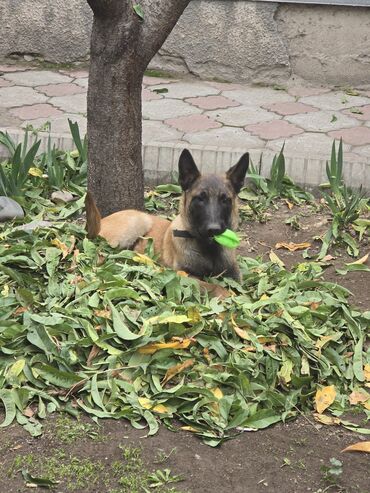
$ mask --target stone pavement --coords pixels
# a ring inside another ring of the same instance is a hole
[[[298,182],[314,186],[325,181],[325,161],[329,158],[333,139],[343,138],[345,157],[344,174],[352,186],[364,185],[370,190],[370,90],[341,90],[324,87],[311,87],[307,85],[290,85],[286,87],[265,87],[198,80],[145,77],[143,87],[143,144],[144,168],[148,179],[162,180],[175,169],[179,152],[184,147],[190,148],[203,169],[225,170],[243,151],[250,151],[254,164],[261,166],[263,174],[267,174],[274,154],[284,145],[288,173]],[[20,129],[31,123],[36,129],[49,120],[53,138],[59,147],[68,148],[72,147],[67,118],[77,121],[82,132],[86,132],[86,99],[88,72],[84,70],[42,70],[24,66],[0,65],[0,128],[5,129],[17,139],[21,138]]]

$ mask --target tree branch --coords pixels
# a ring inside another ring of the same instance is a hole
[[[139,2],[142,7],[144,12],[144,19],[142,23],[142,30],[139,42],[138,53],[144,56],[144,60],[147,65],[157,52],[164,42],[172,30],[182,13],[190,2],[190,0],[142,0]]]
[[[86,0],[92,10],[94,14],[94,16],[103,18],[115,16],[125,8],[126,10],[129,2],[126,0]]]

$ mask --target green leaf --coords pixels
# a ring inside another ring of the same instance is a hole
[[[258,429],[262,429],[280,421],[281,421],[281,415],[269,409],[265,409],[260,411],[259,411],[245,420],[242,424],[243,427]]]
[[[0,399],[2,402],[4,406],[5,410],[5,418],[1,424],[0,423],[0,427],[5,427],[10,425],[13,421],[16,416],[16,408],[14,400],[11,391],[6,389],[0,389]]]
[[[133,9],[137,16],[142,20],[144,20],[144,12],[140,4],[134,4],[133,7]]]
[[[228,248],[233,249],[237,247],[240,243],[240,240],[236,233],[231,230],[227,229],[221,234],[213,237],[216,242]]]
[[[51,366],[46,364],[41,364],[43,365],[33,367],[33,372],[35,372],[43,378],[43,379],[56,386],[69,389],[75,385],[83,380],[83,378],[73,373],[59,370]]]
[[[48,488],[48,489],[59,483],[59,481],[54,481],[47,478],[44,478],[33,476],[26,469],[22,469],[21,471],[23,478],[26,482],[26,486],[31,487],[35,486],[35,487],[39,486],[44,488]]]

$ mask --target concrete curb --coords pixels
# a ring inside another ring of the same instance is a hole
[[[187,148],[191,151],[201,171],[205,173],[214,172],[222,173],[232,166],[247,149],[194,145],[183,143],[152,143],[143,145],[143,161],[145,182],[147,186],[176,180],[178,160],[182,149]],[[327,181],[326,172],[326,162],[330,156],[319,158],[313,158],[290,155],[285,153],[286,173],[296,183],[311,189],[315,188],[322,183]],[[365,190],[370,191],[370,168],[369,163],[345,162],[343,171],[344,177],[348,186],[355,188],[361,187]],[[249,150],[251,158],[255,166],[259,168],[262,176],[269,176],[272,162],[275,152],[267,150]],[[67,134],[50,133],[51,145],[63,150],[71,150],[75,148],[72,137]],[[18,144],[23,141],[24,131],[4,128],[0,128],[3,132],[7,132],[12,139]],[[41,139],[40,152],[46,151],[48,143],[49,133],[40,132],[36,138]],[[6,149],[0,145],[0,158],[6,158]],[[30,141],[35,140],[36,136],[29,135]]]

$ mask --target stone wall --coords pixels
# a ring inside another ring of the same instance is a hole
[[[370,84],[370,8],[285,4],[239,0],[193,0],[158,54],[151,63],[149,67],[180,73],[190,73],[203,78],[214,78],[222,80],[261,83],[281,83],[293,76],[314,82],[343,85]],[[67,62],[86,59],[89,51],[89,37],[92,17],[86,0],[52,0],[0,0],[0,57],[4,58],[12,54],[38,55],[50,62]]]

